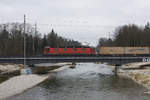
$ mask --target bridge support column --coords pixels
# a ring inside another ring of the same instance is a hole
[[[71,64],[70,68],[75,68],[76,67],[76,63],[74,62],[72,62],[72,66]]]
[[[116,77],[120,66],[121,65],[116,64],[115,67],[114,71],[115,75]]]

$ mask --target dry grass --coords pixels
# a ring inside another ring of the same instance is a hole
[[[144,84],[148,84],[150,81],[150,80],[142,80],[141,82]]]
[[[22,64],[17,64],[15,65],[23,69],[24,68],[26,67]]]
[[[0,63],[0,65],[15,65],[12,63]]]
[[[138,82],[138,80],[145,80],[149,79],[149,76],[147,75],[142,74],[138,73],[135,74],[135,78]]]
[[[129,76],[133,77],[134,75],[135,74],[131,72],[130,74],[129,72]]]

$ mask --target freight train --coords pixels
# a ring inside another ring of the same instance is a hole
[[[146,56],[144,55],[148,56],[146,55],[150,56],[150,47],[102,47],[104,46],[99,47],[97,51],[96,50],[95,48],[91,47],[79,46],[81,47],[61,47],[57,48],[45,47],[44,51],[44,55],[94,55],[109,56],[107,55],[112,56],[130,56],[128,55],[134,56],[143,55]]]
[[[116,55],[114,56],[119,55],[121,55],[128,56],[126,55],[139,56],[137,55],[141,56],[139,55],[143,56],[141,55],[146,56],[150,55],[150,47],[100,47],[98,52],[100,53],[98,54],[105,55]]]

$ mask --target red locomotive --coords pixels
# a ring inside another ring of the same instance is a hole
[[[87,54],[95,54],[95,49],[90,47],[65,47],[57,48],[45,47],[44,51],[44,55],[62,55],[67,54],[72,55]]]

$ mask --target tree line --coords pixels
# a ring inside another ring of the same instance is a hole
[[[43,51],[46,46],[53,47],[57,47],[74,46],[81,46],[81,43],[77,41],[65,38],[60,36],[57,33],[56,34],[52,28],[52,31],[47,34],[46,33],[43,37],[43,34],[35,30],[35,28],[29,24],[26,25],[26,32],[24,35],[24,25],[21,23],[8,23],[6,24],[0,24],[0,56],[23,56],[24,54],[24,36],[25,34],[26,46],[26,55],[29,56],[38,55],[42,55],[43,53]]]
[[[145,46],[150,46],[150,24],[148,23],[143,27],[144,26],[139,26],[134,24],[124,25],[116,28],[112,38],[100,38],[98,44],[98,46],[117,46],[126,47],[131,46],[129,47]]]

